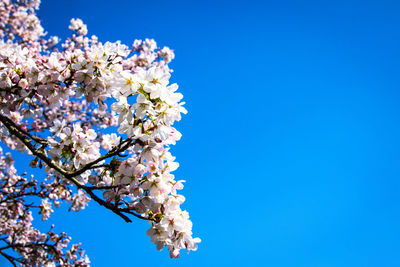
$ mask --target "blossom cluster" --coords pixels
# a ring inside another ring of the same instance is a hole
[[[21,176],[17,174],[12,156],[8,153],[4,154],[0,148],[0,240],[2,241],[1,248],[2,255],[7,255],[8,259],[25,266],[54,266],[58,265],[65,266],[88,266],[90,262],[84,251],[80,248],[80,244],[74,244],[69,247],[70,239],[65,233],[55,234],[52,229],[44,234],[34,227],[32,223],[33,219],[32,211],[37,210],[42,214],[42,219],[46,220],[52,211],[52,206],[50,198],[56,206],[62,201],[72,201],[72,192],[66,183],[55,180],[40,183],[32,177],[27,178],[25,173]],[[35,205],[27,201],[27,196],[41,199],[40,205]],[[9,249],[14,249],[21,257],[16,257],[11,254],[5,254]]]
[[[137,40],[129,47],[118,42],[101,43],[96,36],[87,37],[87,26],[79,19],[72,19],[70,28],[74,33],[62,43],[56,36],[45,39],[44,31],[35,14],[40,2],[31,0],[19,1],[1,0],[0,5],[0,115],[0,140],[12,150],[16,149],[34,157],[29,166],[43,168],[47,173],[47,183],[54,181],[67,190],[53,191],[41,199],[40,210],[43,219],[48,219],[53,211],[52,203],[56,207],[63,201],[71,202],[71,210],[77,211],[84,208],[91,199],[120,216],[129,223],[131,215],[151,222],[148,234],[159,250],[167,245],[171,257],[178,257],[181,249],[196,250],[200,239],[192,237],[192,224],[187,211],[180,209],[186,198],[177,192],[183,188],[183,180],[177,181],[172,173],[179,165],[170,152],[170,146],[181,138],[181,133],[172,126],[187,112],[182,101],[183,95],[178,92],[178,84],[170,83],[171,71],[167,64],[175,57],[173,51],[167,47],[159,48],[153,39]],[[29,256],[21,254],[24,259]]]

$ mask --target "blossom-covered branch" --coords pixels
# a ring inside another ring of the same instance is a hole
[[[24,222],[23,227],[32,227],[32,210],[39,209],[43,219],[48,219],[53,209],[62,202],[70,202],[72,210],[77,211],[84,208],[91,199],[129,222],[135,217],[149,221],[153,224],[147,233],[160,250],[167,245],[172,257],[178,257],[181,249],[196,250],[200,239],[192,237],[192,225],[187,212],[179,207],[186,199],[177,192],[183,188],[183,181],[176,181],[172,173],[179,165],[169,151],[169,147],[177,142],[182,135],[171,125],[181,119],[181,113],[186,113],[177,84],[170,84],[171,71],[167,65],[174,57],[173,51],[166,47],[158,48],[154,40],[135,41],[130,48],[118,42],[102,44],[95,36],[87,37],[87,26],[79,19],[72,19],[70,27],[74,34],[61,43],[57,37],[46,38],[35,13],[40,1],[36,0],[0,0],[0,140],[12,151],[17,150],[33,158],[29,166],[43,168],[47,176],[38,188],[39,180],[32,178],[28,180],[15,174],[20,184],[9,183],[10,177],[7,168],[14,170],[13,161],[9,160],[1,181],[5,186],[0,188],[0,207],[11,212],[15,206],[19,206],[17,215],[3,217],[10,221]],[[10,224],[0,224],[0,242],[5,243],[0,249],[0,254],[12,263],[27,266],[46,265],[81,266],[90,264],[87,257],[75,244],[69,251],[67,247],[69,238],[65,234],[57,235],[50,231],[46,235],[38,234],[36,238],[20,241],[11,235]],[[39,198],[31,203],[26,202],[32,197]],[[33,251],[40,251],[42,257],[37,257]],[[7,253],[11,249],[19,255]],[[12,156],[2,156],[5,161]]]
[[[52,211],[51,205],[48,199],[53,199],[56,206],[62,201],[73,202],[72,191],[67,183],[59,179],[53,180],[49,176],[44,182],[40,183],[32,176],[29,178],[17,175],[17,171],[14,167],[14,161],[9,153],[5,155],[0,149],[0,240],[0,254],[15,266],[21,265],[26,266],[37,266],[41,265],[54,266],[55,264],[65,266],[87,266],[89,262],[79,244],[73,245],[67,250],[70,239],[65,233],[57,234],[51,230],[45,233],[41,232],[32,225],[33,216],[32,212],[36,210],[42,215],[42,219],[47,219]],[[12,252],[17,252],[19,256],[17,256]],[[40,204],[33,204],[38,201]]]

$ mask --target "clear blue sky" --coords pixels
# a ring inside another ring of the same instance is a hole
[[[400,53],[400,1],[367,1],[340,0],[332,1],[115,1],[43,0],[39,14],[49,35],[57,35],[65,39],[70,18],[80,17],[88,25],[89,33],[97,35],[101,41],[120,41],[130,45],[134,39],[153,38],[162,46],[169,46],[175,50],[173,81],[178,82],[190,112],[177,125],[184,138],[172,149],[181,165],[176,174],[178,178],[188,180],[183,193],[187,198],[184,208],[188,209],[194,224],[194,233],[203,239],[198,251],[174,260],[169,259],[166,251],[158,252],[145,234],[148,224],[141,220],[128,225],[118,217],[91,203],[88,209],[78,213],[68,213],[61,209],[52,218],[58,230],[68,232],[75,242],[82,242],[95,267],[124,266],[224,266],[385,267],[400,266]]]

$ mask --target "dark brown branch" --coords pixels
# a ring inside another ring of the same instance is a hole
[[[116,214],[120,216],[122,218],[127,222],[132,222],[132,220],[128,217],[122,213],[121,209],[116,206],[109,203],[100,198],[95,194],[94,194],[92,190],[85,186],[81,186],[81,188],[85,190],[91,197],[93,199],[102,206],[103,206],[112,211]]]
[[[31,152],[32,154],[40,159],[47,164],[47,165],[55,170],[64,176],[68,175],[69,173],[57,165],[42,152],[38,151],[29,141],[18,126],[11,120],[5,116],[0,114],[0,120],[6,127],[11,134],[16,136]]]
[[[138,140],[134,140],[131,138],[126,139],[106,154],[91,162],[87,164],[82,168],[72,173],[67,171],[60,167],[56,164],[42,152],[37,150],[24,135],[24,132],[11,120],[4,115],[0,114],[0,120],[6,127],[10,133],[14,135],[30,150],[32,154],[40,159],[50,167],[59,173],[63,176],[68,180],[75,184],[78,188],[83,190],[90,195],[91,198],[101,205],[117,214],[127,222],[132,222],[130,218],[126,216],[123,212],[134,215],[136,217],[146,220],[153,220],[150,218],[145,218],[139,215],[132,212],[128,209],[122,209],[115,205],[109,203],[100,198],[94,193],[92,188],[81,184],[74,178],[94,166],[101,161],[114,156],[124,151],[131,146],[134,142],[142,142]]]
[[[98,190],[113,189],[119,188],[124,185],[111,185],[109,186],[91,186],[85,187],[89,190]]]
[[[134,140],[132,138],[128,138],[122,141],[122,142],[107,153],[106,154],[91,162],[85,165],[80,169],[72,173],[68,174],[70,177],[74,177],[79,175],[90,169],[98,163],[104,160],[117,155],[127,149],[135,143],[140,143],[138,144],[144,145],[144,142],[143,142],[139,140],[138,139]]]
[[[46,140],[36,136],[32,136],[31,134],[24,130],[20,127],[17,128],[19,128],[18,130],[22,132],[22,133],[26,135],[31,139],[36,142],[42,144],[47,144],[47,141]],[[4,116],[4,119],[8,121],[11,125],[11,123],[16,125],[12,120],[7,117]]]
[[[135,216],[136,217],[140,219],[152,221],[156,222],[156,220],[152,218],[147,218],[135,213],[131,210],[127,208],[123,208],[125,209],[119,209],[122,211]]]
[[[15,261],[17,260],[13,257],[7,254],[0,250],[0,254],[4,257],[15,267],[17,267],[17,264],[13,261]]]

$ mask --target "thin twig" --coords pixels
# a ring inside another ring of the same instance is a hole
[[[15,258],[7,254],[0,250],[0,254],[4,257],[15,267],[17,267],[17,264],[13,261],[17,260]]]

